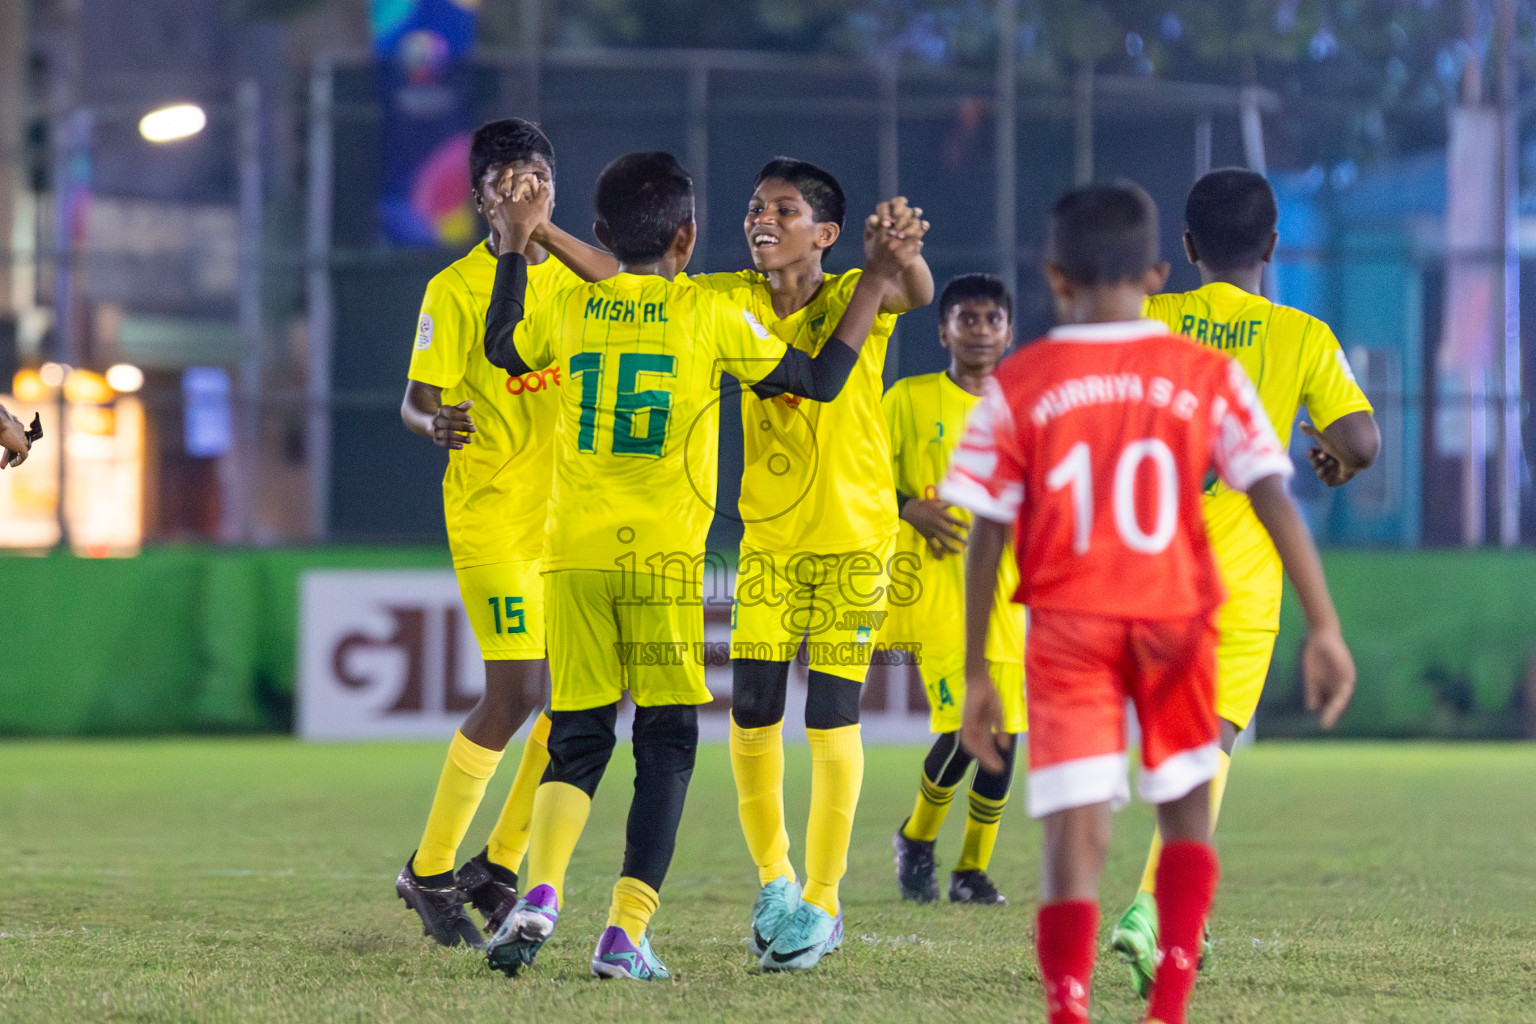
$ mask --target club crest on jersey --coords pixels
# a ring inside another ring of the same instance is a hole
[[[431,346],[434,330],[434,321],[429,314],[423,313],[420,317],[415,345],[418,350],[425,350]]]

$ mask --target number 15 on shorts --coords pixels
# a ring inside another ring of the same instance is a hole
[[[519,596],[508,596],[500,598],[491,596],[488,600],[494,616],[495,630],[496,634],[520,634],[527,631],[524,620],[523,598]]]

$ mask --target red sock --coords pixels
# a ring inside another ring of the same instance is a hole
[[[1148,1018],[1168,1024],[1183,1024],[1199,961],[1204,925],[1211,907],[1219,873],[1219,863],[1213,847],[1208,843],[1186,840],[1167,844],[1163,849],[1156,876],[1156,885],[1159,931],[1159,962],[1148,1006]]]
[[[1036,946],[1046,997],[1049,1024],[1085,1024],[1088,1020],[1089,988],[1096,955],[1099,908],[1097,902],[1084,900],[1067,900],[1040,907],[1037,915]]]

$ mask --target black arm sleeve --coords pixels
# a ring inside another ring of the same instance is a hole
[[[778,364],[751,389],[764,400],[785,393],[821,402],[834,400],[842,390],[858,360],[858,353],[834,335],[814,358],[795,348],[789,348]]]
[[[527,282],[527,265],[525,257],[520,253],[511,253],[498,256],[494,283],[487,309],[484,347],[487,359],[494,365],[505,370],[512,376],[522,376],[531,370],[517,352],[514,342],[515,329],[524,317]]]

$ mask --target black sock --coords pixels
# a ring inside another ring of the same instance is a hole
[[[659,892],[675,850],[676,836],[694,766],[698,740],[697,707],[670,705],[637,708],[633,733],[634,753],[636,765],[635,791],[628,816],[623,876],[635,878]]]

